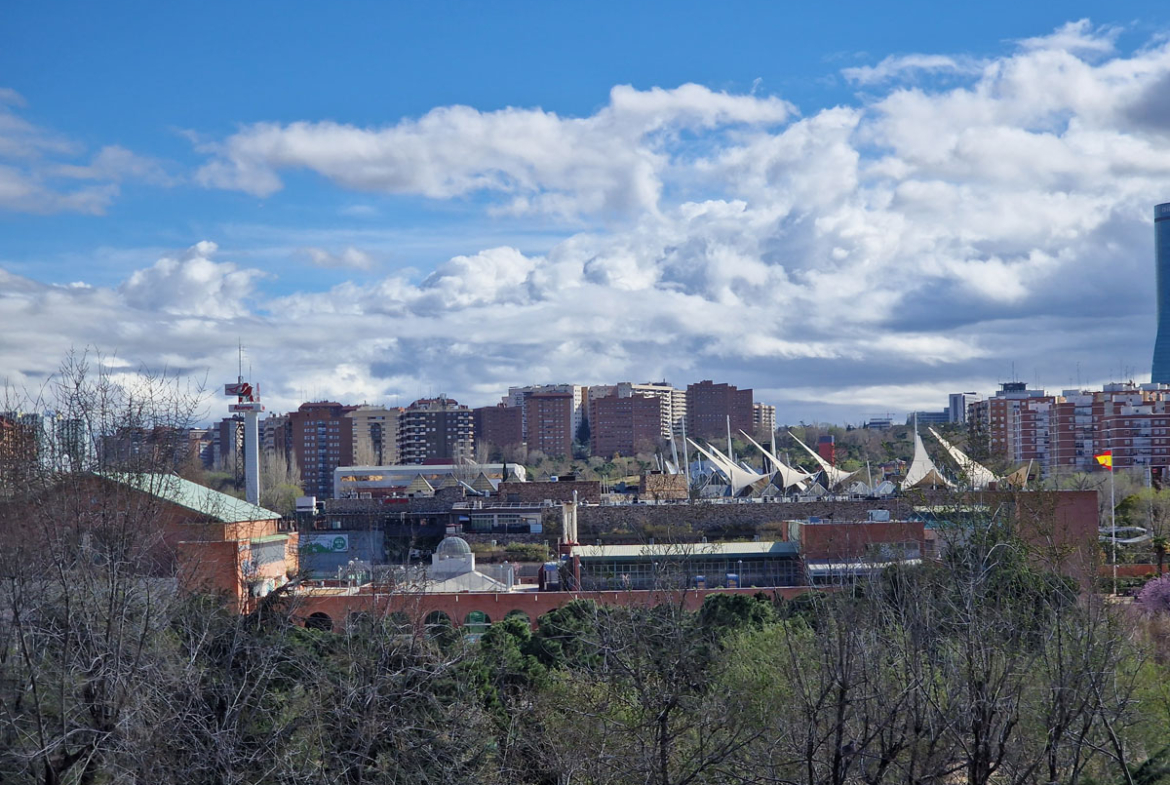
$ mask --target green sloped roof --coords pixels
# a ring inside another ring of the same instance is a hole
[[[229,523],[277,519],[281,518],[281,514],[173,475],[152,473],[133,474],[110,472],[98,473],[103,478],[114,481],[193,511],[218,522]]]

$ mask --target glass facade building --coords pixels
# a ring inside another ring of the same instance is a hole
[[[1157,335],[1154,349],[1151,380],[1156,383],[1170,383],[1170,202],[1156,205],[1154,210],[1155,226],[1156,281],[1157,301]]]

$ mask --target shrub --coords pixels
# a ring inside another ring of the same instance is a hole
[[[1138,594],[1136,600],[1137,604],[1145,610],[1152,612],[1170,612],[1170,574],[1148,581]]]

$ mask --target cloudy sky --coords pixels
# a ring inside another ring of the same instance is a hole
[[[1163,2],[904,4],[595,3],[257,4],[17,4],[0,24],[0,377],[11,386],[37,390],[71,347],[97,349],[119,368],[163,368],[220,383],[236,376],[238,340],[271,411],[319,398],[394,404],[442,391],[471,406],[495,403],[509,384],[713,379],[751,387],[786,420],[849,422],[943,405],[949,391],[991,392],[1011,377],[1053,389],[1148,377],[1154,326],[1152,205],[1170,199],[1170,15]]]

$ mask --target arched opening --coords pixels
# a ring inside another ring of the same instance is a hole
[[[428,637],[437,638],[449,633],[453,628],[453,623],[450,617],[443,611],[436,610],[431,612],[425,617],[424,622],[425,631]]]
[[[306,629],[311,629],[325,631],[332,631],[333,627],[333,623],[331,617],[322,612],[315,612],[306,618],[304,625]]]
[[[519,619],[530,625],[531,625],[531,619],[527,613],[519,609],[514,609],[505,613],[505,619],[510,619],[514,618]]]
[[[473,610],[467,614],[464,620],[464,630],[467,635],[482,635],[491,624],[491,620],[487,613],[479,610]]]

